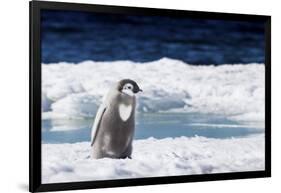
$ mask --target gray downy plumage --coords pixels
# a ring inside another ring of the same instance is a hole
[[[135,126],[135,115],[136,99],[135,94],[142,91],[138,86],[135,81],[128,79],[123,79],[116,84],[108,93],[104,98],[103,102],[100,106],[97,113],[92,130],[91,143],[91,153],[92,158],[96,159],[108,157],[109,158],[131,158],[132,150],[132,143],[134,134]]]

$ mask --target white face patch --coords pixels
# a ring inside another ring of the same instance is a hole
[[[130,105],[120,104],[119,107],[119,113],[120,117],[123,121],[127,121],[130,116],[132,112],[132,105]]]
[[[122,89],[122,93],[124,93],[130,96],[134,96],[133,87],[133,85],[129,83],[128,83],[124,85]]]

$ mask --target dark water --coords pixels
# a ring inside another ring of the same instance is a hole
[[[135,133],[135,139],[145,139],[149,137],[159,138],[158,139],[170,137],[175,137],[186,136],[188,137],[201,136],[213,138],[219,138],[242,137],[252,134],[262,133],[264,130],[259,124],[247,123],[242,124],[229,120],[224,117],[213,115],[198,114],[190,113],[186,114],[172,113],[148,113],[146,114],[138,114]],[[43,129],[42,132],[43,143],[72,143],[86,141],[90,141],[91,131],[93,120],[91,119],[87,119],[83,120],[42,120]]]
[[[42,62],[47,63],[64,61],[69,62],[80,62],[85,60],[104,61],[129,60],[141,62],[157,60],[163,57],[167,57],[181,60],[191,64],[202,64],[249,63],[253,62],[264,63],[264,22],[252,22],[212,20],[195,19],[148,16],[136,16],[84,13],[80,12],[50,11],[45,11],[42,11]]]

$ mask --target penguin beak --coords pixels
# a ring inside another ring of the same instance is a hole
[[[143,92],[143,90],[141,89],[139,89],[139,92]]]

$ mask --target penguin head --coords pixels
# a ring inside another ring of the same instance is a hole
[[[142,89],[140,89],[136,82],[130,79],[124,79],[120,81],[119,80],[117,88],[119,92],[126,94],[130,96],[134,96],[136,93],[141,92],[142,92]]]

